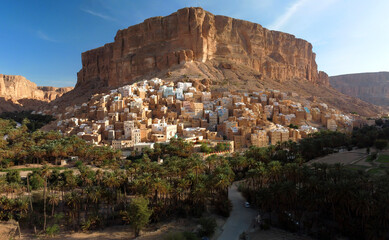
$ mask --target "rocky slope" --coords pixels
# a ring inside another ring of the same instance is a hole
[[[389,72],[378,72],[374,73],[366,73],[352,74],[336,76],[331,77],[330,80],[331,86],[332,86],[341,92],[347,95],[358,98],[370,103],[377,105],[385,106],[389,107]]]
[[[34,83],[28,80],[22,76],[12,75],[8,75],[0,74],[0,112],[7,111],[14,111],[35,109],[43,104],[51,101],[56,99],[61,96],[65,93],[73,89],[72,87],[65,88],[47,87],[39,87]]]
[[[106,44],[102,47],[82,53],[82,68],[78,73],[78,79],[75,89],[52,103],[51,105],[66,106],[86,102],[92,94],[134,82],[134,81],[156,77],[168,80],[196,79],[209,82],[212,90],[218,90],[224,88],[235,90],[270,88],[285,91],[294,91],[306,98],[315,98],[345,112],[355,112],[356,108],[361,115],[370,116],[380,113],[383,109],[355,98],[347,96],[330,87],[327,74],[318,70],[311,44],[290,34],[269,30],[258,24],[222,16],[216,16],[200,8],[184,8],[168,16],[151,18],[139,24],[117,32],[114,42]]]

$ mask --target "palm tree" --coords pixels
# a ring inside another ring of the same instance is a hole
[[[75,191],[71,191],[71,192],[67,194],[65,198],[66,200],[66,204],[70,209],[70,214],[72,219],[73,227],[75,230],[77,225],[76,224],[75,218],[77,215],[78,221],[78,227],[80,224],[80,203],[81,199],[79,193]]]
[[[54,215],[55,206],[57,206],[58,205],[60,200],[58,195],[55,193],[51,193],[49,196],[49,197],[48,201],[51,206],[52,206],[51,217],[55,216]]]
[[[47,180],[50,175],[50,170],[48,166],[46,165],[44,165],[41,171],[41,175],[43,179],[44,177],[44,189],[43,193],[44,205],[44,219],[43,230],[46,231],[47,216],[46,212],[46,208],[47,192]]]

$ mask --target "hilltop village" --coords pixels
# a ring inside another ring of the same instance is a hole
[[[201,84],[195,84],[191,82],[169,82],[154,78],[111,90],[109,94],[95,94],[90,101],[79,106],[68,107],[65,114],[57,114],[57,130],[66,135],[76,135],[96,145],[110,145],[116,149],[128,149],[140,152],[146,147],[153,148],[154,144],[169,142],[171,138],[179,138],[196,143],[205,143],[216,149],[232,152],[242,150],[251,146],[263,147],[285,141],[298,141],[302,138],[306,138],[309,134],[325,128],[334,131],[348,132],[352,130],[353,124],[352,118],[339,112],[323,103],[318,103],[306,100],[303,104],[292,100],[297,94],[281,92],[277,90],[267,90],[247,92],[210,92]],[[222,145],[229,147],[217,148]]]

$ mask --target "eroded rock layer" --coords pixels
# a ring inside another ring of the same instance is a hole
[[[315,60],[315,55],[312,51],[312,45],[308,42],[292,35],[267,29],[258,24],[223,16],[216,16],[200,8],[185,8],[165,17],[156,17],[148,19],[141,23],[117,32],[114,42],[99,48],[82,53],[82,68],[78,74],[78,81],[76,87],[87,86],[93,86],[114,87],[129,83],[146,74],[162,71],[178,65],[193,61],[204,62],[211,60],[226,61],[238,64],[243,64],[263,74],[263,78],[273,79],[281,82],[294,79],[305,80],[317,84],[328,86],[328,76],[323,72],[318,72]]]

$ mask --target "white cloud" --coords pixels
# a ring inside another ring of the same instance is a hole
[[[280,30],[286,25],[291,17],[307,2],[309,2],[306,0],[297,0],[295,3],[290,6],[284,14],[277,18],[275,22],[272,23],[269,28],[271,29]]]
[[[80,9],[83,11],[91,15],[101,18],[105,20],[112,21],[116,21],[116,19],[107,15],[102,14],[88,9]]]
[[[52,42],[56,42],[56,40],[50,37],[45,33],[39,30],[36,32],[36,33],[38,37],[39,38],[43,40]]]

